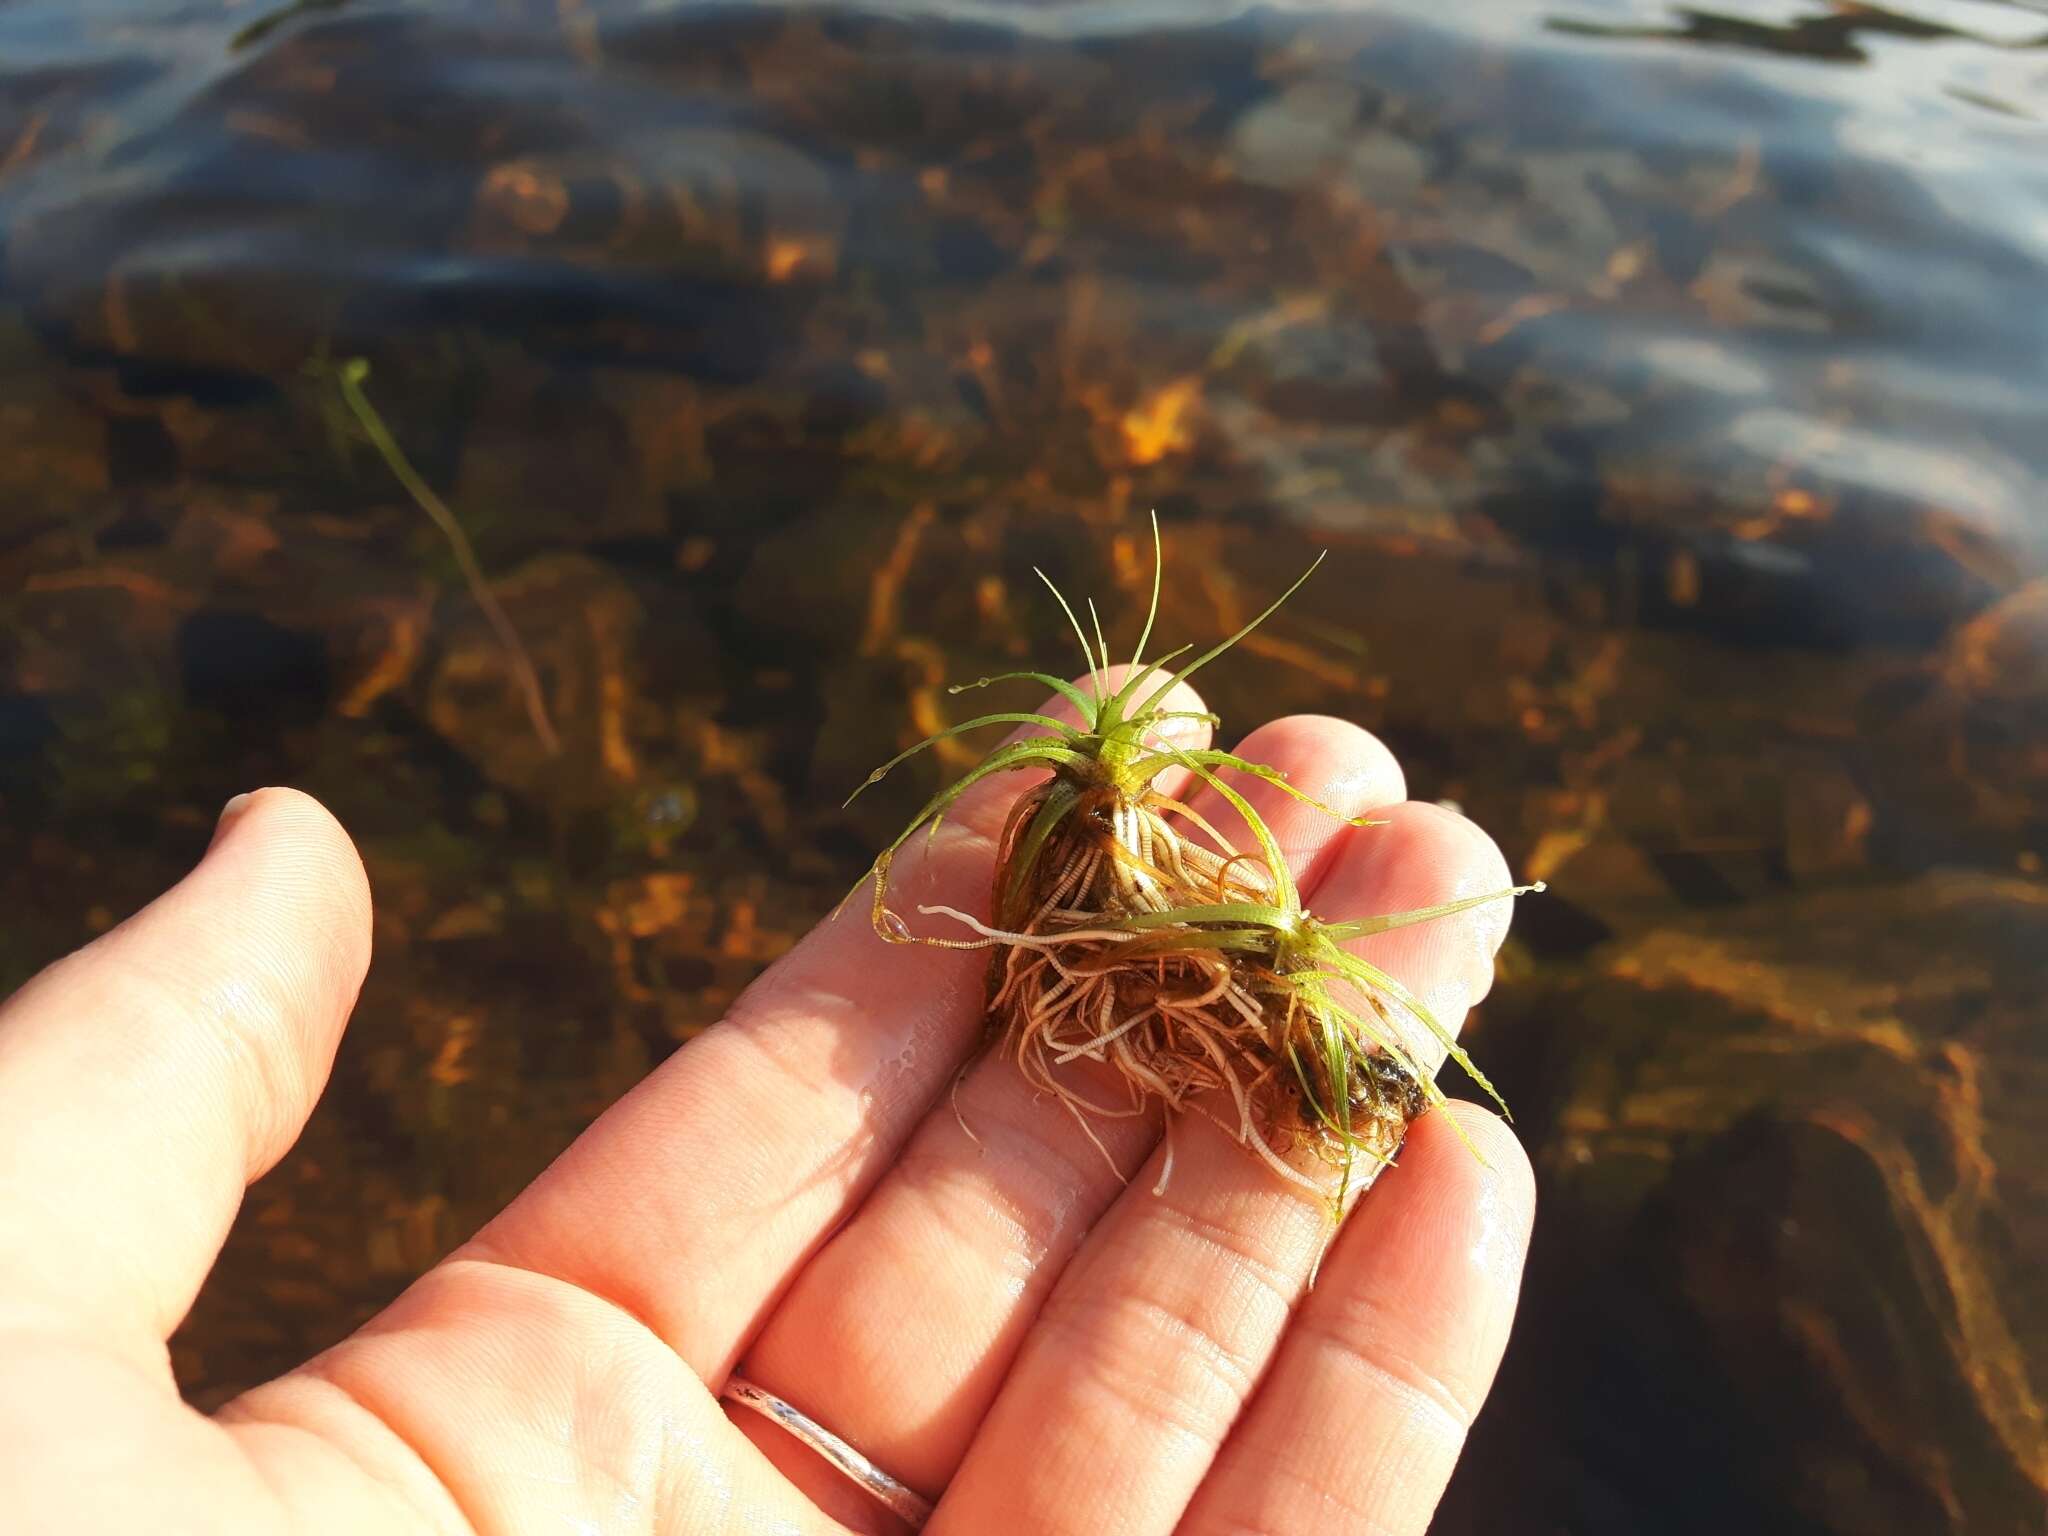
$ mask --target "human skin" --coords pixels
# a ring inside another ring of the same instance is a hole
[[[1495,1116],[1465,1103],[1428,1114],[1332,1240],[1317,1198],[1280,1180],[1199,1115],[1175,1122],[1173,1178],[1159,1195],[1160,1121],[1101,1121],[1114,1171],[1059,1104],[1036,1096],[982,1044],[985,955],[880,942],[857,899],[763,975],[730,1012],[621,1099],[510,1206],[351,1338],[207,1417],[181,1403],[165,1346],[213,1263],[246,1187],[289,1148],[319,1095],[370,957],[370,890],[347,834],[313,799],[270,788],[232,802],[199,866],[163,897],[0,1004],[0,1501],[10,1533],[306,1533],[889,1533],[905,1529],[779,1429],[717,1397],[735,1371],[788,1398],[939,1504],[927,1531],[970,1536],[1403,1536],[1424,1530],[1495,1371],[1514,1309],[1534,1202],[1527,1158]],[[1333,922],[1504,887],[1508,872],[1494,843],[1462,816],[1406,799],[1400,768],[1379,741],[1339,720],[1295,716],[1260,729],[1241,748],[1348,815],[1371,811],[1384,825],[1357,829],[1251,783],[1312,908]],[[1485,993],[1509,913],[1503,902],[1358,943],[1451,1023]],[[994,836],[1025,777],[987,782],[897,862],[891,889],[924,902],[985,909]]]

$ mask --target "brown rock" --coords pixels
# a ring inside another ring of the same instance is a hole
[[[1501,1455],[1577,1513],[1560,1529],[1624,1529],[1586,1511],[1631,1508],[1671,1532],[1773,1529],[1881,1536],[2030,1529],[2048,1495],[2048,1314],[2037,1277],[2048,1270],[2048,1130],[2040,1112],[2038,957],[2048,942],[2048,893],[2037,883],[1953,872],[1887,886],[1814,891],[1650,932],[1617,948],[1602,975],[1535,1002],[1536,1017],[1564,1020],[1539,1047],[1556,1086],[1548,1105],[1520,1102],[1545,1179],[1546,1210],[1519,1347],[1475,1459]],[[1681,1446],[1698,1495],[1680,1508],[1661,1479]]]

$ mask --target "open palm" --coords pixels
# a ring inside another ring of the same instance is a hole
[[[496,1219],[356,1335],[208,1419],[180,1403],[164,1346],[213,1262],[247,1183],[283,1155],[316,1100],[369,958],[369,893],[353,847],[317,803],[271,789],[233,805],[197,870],[125,925],[43,973],[0,1009],[0,1500],[10,1532],[185,1533],[874,1532],[905,1528],[778,1427],[718,1400],[735,1369],[806,1411],[938,1504],[928,1531],[1016,1536],[1254,1536],[1312,1532],[1396,1536],[1423,1530],[1495,1369],[1512,1313],[1534,1197],[1519,1144],[1485,1111],[1453,1107],[1478,1160],[1440,1113],[1428,1115],[1328,1250],[1324,1211],[1196,1115],[1175,1124],[1173,1177],[1157,1195],[1158,1119],[1098,1122],[1114,1172],[1066,1113],[993,1058],[968,1063],[982,1041],[984,956],[879,942],[860,909],[819,927],[707,1031],[630,1092]],[[1263,728],[1243,748],[1345,813],[1375,811],[1386,824],[1358,829],[1251,785],[1313,906],[1331,920],[1432,903],[1505,885],[1501,855],[1472,823],[1405,798],[1400,768],[1371,736],[1328,718],[1297,717]],[[1508,915],[1502,903],[1360,944],[1450,1023],[1485,992]],[[1019,784],[994,780],[896,866],[903,899],[985,909],[994,835]]]

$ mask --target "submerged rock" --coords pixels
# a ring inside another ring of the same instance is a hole
[[[1819,890],[1649,932],[1611,949],[1599,972],[1533,1001],[1532,1018],[1483,1041],[1490,1055],[1531,1048],[1552,1085],[1547,1102],[1518,1101],[1542,1170],[1545,1204],[1527,1307],[1497,1402],[1474,1446],[1471,1464],[1528,1484],[1553,1520],[1528,1527],[1583,1532],[1760,1530],[1895,1536],[2031,1529],[2048,1495],[2048,1314],[2037,1277],[2048,1270],[2048,1125],[2040,1114],[2038,958],[2048,944],[2048,886],[1954,871],[1896,884]],[[1466,1477],[1438,1529],[1479,1529],[1486,1496]],[[1670,1496],[1674,1477],[1694,1491],[1683,1503]]]

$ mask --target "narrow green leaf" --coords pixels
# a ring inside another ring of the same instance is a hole
[[[1319,555],[1307,570],[1267,608],[1231,636],[1200,656],[1172,677],[1169,682],[1147,700],[1148,707],[1173,688],[1236,644],[1255,629],[1292,596],[1315,572],[1327,557],[1326,551]]]
[[[1102,671],[1106,684],[1106,673],[1111,663],[1097,607],[1092,597],[1085,600],[1094,634]]]
[[[1034,567],[1034,572],[1053,595],[1068,619],[1082,651],[1097,711],[1100,711],[1103,701],[1101,668],[1091,651],[1089,641],[1068,601],[1042,569]]]
[[[1166,666],[1193,649],[1193,644],[1187,644],[1177,648],[1146,664],[1143,669],[1127,678],[1124,684],[1105,704],[1108,715],[1104,728],[1124,720],[1123,709],[1143,687]],[[1154,711],[1155,715],[1164,711]]]
[[[1269,866],[1269,872],[1279,899],[1275,904],[1285,912],[1298,914],[1300,907],[1298,891],[1284,854],[1263,820],[1244,797],[1196,761],[1186,751],[1174,751],[1171,756],[1224,797],[1239,813],[1258,842]]]
[[[1027,766],[1078,767],[1085,759],[1056,739],[1034,738],[997,749],[960,779],[935,794],[883,852],[882,858],[892,857],[921,827],[939,817],[971,787],[994,774]]]
[[[1339,923],[1324,924],[1322,930],[1329,939],[1340,943],[1364,936],[1433,920],[1527,893],[1539,893],[1547,889],[1543,881],[1527,885],[1517,886],[1432,906]]]
[[[971,683],[950,685],[947,690],[949,695],[956,695],[1008,681],[1029,680],[1048,688],[1074,704],[1084,723],[1093,726],[1096,709],[1095,701],[1070,682],[1048,673],[1031,671],[1015,671],[986,676]]]
[[[1156,509],[1149,514],[1155,557],[1154,574],[1146,619],[1132,656],[1131,664],[1134,669],[1139,666],[1153,630],[1159,606],[1163,568],[1163,550]]]
[[[1380,991],[1391,997],[1427,1027],[1444,1047],[1448,1055],[1464,1069],[1511,1121],[1512,1116],[1504,1099],[1457,1042],[1455,1037],[1414,994],[1384,970],[1331,944],[1322,960],[1333,965],[1355,983]]]
[[[876,769],[842,802],[842,810],[867,788],[882,781],[892,769],[913,756],[943,741],[991,724],[1034,724],[1043,726],[1057,733],[1061,740],[1068,742],[1078,739],[1081,734],[1063,722],[1040,714],[1025,712],[1002,712],[980,716],[953,726],[926,738],[892,758]]]
[[[1159,912],[1135,914],[1122,920],[1125,925],[1137,928],[1151,928],[1212,923],[1226,923],[1280,930],[1292,928],[1293,920],[1287,911],[1277,906],[1248,903],[1233,903],[1182,907]]]
[[[1154,751],[1134,764],[1134,769],[1141,769],[1156,757],[1168,761],[1179,761],[1176,752],[1205,766],[1233,769],[1269,783],[1290,797],[1351,826],[1366,827],[1385,824],[1366,815],[1350,816],[1297,788],[1281,770],[1216,749],[1185,749],[1163,748]]]

